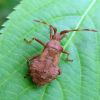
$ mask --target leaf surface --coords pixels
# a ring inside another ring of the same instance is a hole
[[[81,0],[77,2],[76,0],[22,0],[21,2],[15,9],[8,17],[9,20],[3,25],[4,27],[0,32],[1,32],[0,37],[0,100],[100,100],[100,44],[100,32],[76,32],[70,33],[61,41],[61,45],[65,48],[64,49],[69,51],[70,53],[70,58],[74,60],[72,63],[70,62],[65,61],[66,55],[62,54],[61,55],[59,65],[62,71],[62,75],[58,76],[56,80],[52,81],[51,83],[39,88],[35,86],[32,82],[30,78],[24,78],[27,72],[28,68],[26,61],[27,58],[40,54],[43,48],[41,45],[34,41],[31,45],[26,44],[23,40],[24,38],[31,39],[32,37],[36,37],[45,43],[50,40],[49,39],[49,30],[48,26],[33,22],[33,19],[43,20],[50,23],[55,26],[57,27],[58,31],[60,31],[64,29],[86,28],[90,28],[95,29],[99,31],[100,29],[100,15],[99,11],[100,7],[100,0]]]

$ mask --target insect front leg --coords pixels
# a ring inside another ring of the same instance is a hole
[[[62,51],[62,53],[67,54],[67,56],[66,60],[72,62],[73,60],[69,58],[69,54],[70,56],[69,52],[65,51]]]
[[[27,60],[28,64],[27,62],[28,65],[30,61],[40,56],[41,55],[36,55],[36,56],[28,58]]]
[[[32,43],[33,40],[35,40],[39,43],[45,47],[45,44],[40,40],[34,37],[30,40],[24,39],[25,42],[29,44]]]

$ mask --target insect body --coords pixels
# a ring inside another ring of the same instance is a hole
[[[59,33],[58,33],[56,28],[53,26],[43,21],[34,20],[34,21],[49,25],[50,29],[50,41],[48,43],[44,44],[43,42],[36,38],[35,37],[28,41],[29,40],[24,39],[27,43],[31,43],[34,39],[35,40],[40,43],[44,47],[43,51],[40,55],[33,57],[30,59],[29,59],[28,63],[29,61],[29,69],[28,74],[32,77],[32,81],[37,85],[40,86],[45,85],[45,84],[50,82],[55,79],[56,79],[57,76],[60,75],[61,72],[59,67],[58,66],[59,58],[61,53],[64,53],[68,55],[67,58],[68,61],[73,61],[68,58],[69,56],[69,54],[66,50],[65,52],[63,48],[60,44],[60,40],[62,40],[66,33],[74,31],[80,31],[79,29],[69,30],[64,30]],[[81,30],[84,31],[94,31],[95,33],[95,30],[85,29]]]

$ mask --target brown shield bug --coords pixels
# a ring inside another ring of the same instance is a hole
[[[50,82],[55,79],[56,79],[57,76],[60,75],[61,72],[59,67],[58,66],[59,58],[61,53],[67,54],[68,55],[67,57],[67,61],[73,61],[69,59],[69,53],[63,49],[64,48],[60,45],[60,41],[65,37],[66,33],[68,33],[74,31],[91,31],[96,32],[96,30],[86,29],[79,30],[79,29],[68,30],[64,30],[59,33],[57,31],[56,27],[53,26],[43,21],[35,20],[33,21],[41,23],[46,24],[50,27],[50,41],[46,43],[46,44],[41,41],[38,39],[34,37],[30,40],[23,39],[28,43],[30,43],[34,40],[35,40],[43,46],[44,48],[41,54],[37,56],[33,57],[32,58],[28,60],[29,69],[28,74],[32,77],[32,81],[38,86],[41,86],[46,84]]]

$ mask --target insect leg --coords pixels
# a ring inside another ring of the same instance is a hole
[[[30,42],[31,44],[33,40],[35,40],[39,43],[45,47],[45,44],[40,40],[36,38],[32,38],[31,40],[24,39],[25,42],[30,44]]]
[[[66,60],[72,62],[74,60],[69,59],[69,54],[70,56],[69,52],[65,51],[63,51],[61,52],[68,55]]]
[[[31,60],[39,56],[40,55],[36,55],[36,56],[28,58],[27,59],[27,66],[29,66]]]
[[[30,75],[29,76],[30,72],[30,71],[29,69],[24,77],[25,78],[29,77]],[[29,68],[29,63],[30,59],[29,57],[27,60],[27,65]]]
[[[28,58],[27,61],[28,63],[27,64],[29,65],[29,62],[34,59],[38,57],[39,56],[41,55],[36,55],[36,56]]]
[[[29,72],[30,74],[29,70],[26,75],[25,74],[24,78],[27,78],[29,75],[30,77]]]

